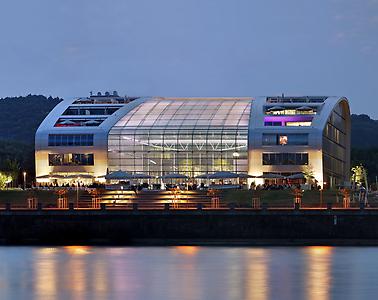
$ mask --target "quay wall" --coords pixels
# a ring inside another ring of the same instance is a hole
[[[157,241],[162,244],[179,243],[190,244],[196,241],[229,241],[236,240],[251,244],[266,240],[276,244],[284,244],[291,241],[299,243],[303,242],[320,241],[324,244],[331,244],[339,240],[347,240],[364,241],[368,244],[378,244],[378,210],[368,209],[343,210],[339,209],[325,209],[321,210],[313,209],[264,209],[257,210],[247,209],[192,210],[114,210],[110,209],[86,210],[68,210],[38,209],[36,210],[0,210],[0,244],[6,244],[131,244],[140,242]]]

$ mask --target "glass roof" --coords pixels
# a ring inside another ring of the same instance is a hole
[[[199,99],[194,99],[177,100],[173,99],[155,99],[147,101],[132,110],[116,123],[115,127],[172,127],[176,128],[181,127],[189,127],[193,128],[198,127],[221,126],[233,126],[248,126],[251,104],[251,99],[239,99],[235,98],[219,99]]]

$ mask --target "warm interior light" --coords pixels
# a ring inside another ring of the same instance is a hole
[[[69,254],[74,255],[84,255],[89,253],[90,247],[88,246],[65,246],[64,248]]]
[[[175,249],[179,252],[185,255],[187,255],[191,256],[197,254],[199,248],[195,246],[176,246]]]
[[[305,248],[312,254],[320,254],[318,255],[325,254],[329,254],[335,249],[331,246],[309,246]]]
[[[287,145],[288,143],[288,136],[286,135],[280,135],[279,138],[279,144],[282,145]]]

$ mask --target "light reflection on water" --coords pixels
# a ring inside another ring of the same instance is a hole
[[[328,300],[330,297],[330,288],[332,279],[331,274],[332,255],[333,249],[332,247],[327,247],[323,246],[321,247],[316,246],[305,248],[306,260],[306,279],[307,277],[306,286],[307,299]]]
[[[0,299],[141,299],[255,299],[259,300],[272,299],[314,299],[318,300],[339,299],[358,299],[375,298],[378,292],[377,280],[378,274],[378,248],[372,247],[359,248],[355,247],[204,247],[183,246],[175,247],[94,247],[70,246],[68,247],[0,247]]]
[[[268,249],[259,248],[248,250],[248,258],[253,257],[253,261],[247,260],[246,281],[246,298],[251,299],[262,300],[269,299],[269,289],[268,285],[269,279],[268,277],[269,275],[268,271],[270,251]]]

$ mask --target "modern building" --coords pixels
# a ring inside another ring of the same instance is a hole
[[[121,97],[116,92],[63,101],[55,107],[42,123],[37,131],[35,148],[37,182],[64,182],[79,176],[85,181],[102,181],[107,173],[119,170],[135,173],[144,173],[155,177],[171,173],[178,173],[193,177],[203,174],[209,174],[219,171],[228,171],[259,176],[268,173],[280,174],[287,176],[304,171],[313,173],[318,184],[326,188],[341,184],[349,180],[350,160],[350,113],[348,101],[345,97],[263,97],[229,98],[219,97],[209,98]]]

